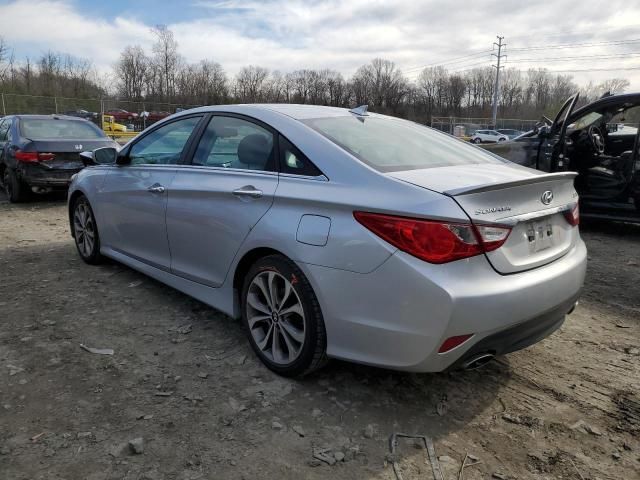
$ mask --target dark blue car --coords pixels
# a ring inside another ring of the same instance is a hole
[[[0,180],[10,202],[20,202],[28,200],[32,193],[46,193],[56,190],[66,190],[72,176],[85,166],[78,153],[87,150],[92,150],[102,147],[117,147],[116,143],[94,124],[84,119],[61,115],[16,115],[0,118]]]

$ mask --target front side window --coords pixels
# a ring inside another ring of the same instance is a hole
[[[131,147],[129,154],[130,163],[133,165],[139,165],[143,164],[150,165],[158,164],[161,165],[178,164],[180,160],[183,150],[190,136],[197,125],[200,121],[202,117],[198,116],[178,120],[164,125],[154,130],[142,138]]]
[[[192,162],[194,165],[263,171],[276,171],[276,164],[274,149],[274,135],[269,131],[254,123],[236,117],[214,116],[210,121],[198,145]]]
[[[468,144],[451,136],[413,122],[382,116],[359,117],[351,116],[328,117],[304,120],[303,122],[373,168],[383,172],[408,170],[470,164],[497,164],[506,162],[478,148]]]

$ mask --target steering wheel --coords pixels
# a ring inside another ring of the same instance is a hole
[[[601,131],[599,127],[593,125],[588,128],[587,134],[590,141],[593,147],[597,154],[603,154],[605,150],[605,141]]]

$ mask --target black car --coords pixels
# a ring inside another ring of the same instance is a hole
[[[78,153],[87,150],[92,150],[102,147],[118,147],[116,143],[105,135],[101,129],[89,121],[74,117],[54,115],[17,115],[0,118],[0,180],[10,202],[26,201],[31,193],[45,193],[58,189],[66,189],[72,175],[82,169],[84,164]]]
[[[481,145],[486,149],[513,162],[547,172],[566,171],[578,172],[575,182],[575,187],[580,196],[581,217],[586,217],[635,222],[640,222],[640,118],[640,93],[617,95],[608,95],[575,110],[580,95],[575,94],[566,101],[553,121],[545,118],[535,129],[520,136],[511,141],[500,144]]]

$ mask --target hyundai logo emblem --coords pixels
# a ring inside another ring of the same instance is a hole
[[[553,198],[553,192],[549,190],[543,193],[541,197],[541,202],[546,205],[548,205],[552,202]]]

